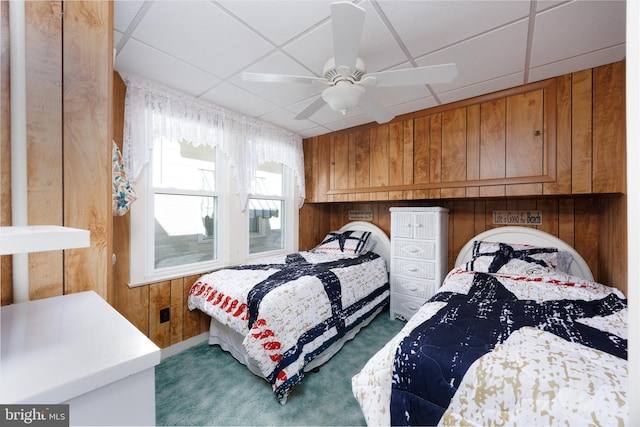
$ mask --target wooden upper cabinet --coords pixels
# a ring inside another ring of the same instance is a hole
[[[401,116],[386,124],[370,124],[305,140],[305,155],[312,154],[314,158],[305,158],[306,165],[314,170],[307,174],[312,196],[306,199],[310,202],[396,200],[553,195],[591,193],[620,193],[625,191],[625,180],[621,173],[625,166],[624,62],[620,62]]]

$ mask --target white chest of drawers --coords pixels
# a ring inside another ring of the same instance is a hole
[[[441,285],[444,278],[447,273],[448,210],[440,207],[415,207],[413,208],[390,208],[391,216],[391,263],[390,267],[391,301],[390,315],[392,319],[409,320],[426,300],[430,298]]]

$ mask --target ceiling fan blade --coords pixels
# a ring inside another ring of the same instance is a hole
[[[301,83],[305,84],[316,83],[329,83],[326,79],[317,77],[297,76],[290,75],[272,74],[262,73],[242,72],[242,79],[245,81],[263,82],[278,83]]]
[[[386,71],[374,73],[367,73],[362,78],[363,84],[367,85],[366,80],[370,77],[376,78],[374,86],[380,87],[401,86],[427,84],[445,83],[450,82],[457,76],[457,68],[455,64],[451,63],[445,64],[407,69]]]
[[[331,3],[332,26],[335,67],[346,66],[354,71],[356,65],[365,16],[365,10],[349,1]]]
[[[360,101],[358,105],[366,112],[375,120],[380,124],[382,124],[392,120],[395,116],[392,114],[372,97],[367,93],[365,92],[362,96]]]
[[[294,119],[299,120],[307,119],[321,108],[326,103],[321,96],[315,100],[308,106],[295,116]]]

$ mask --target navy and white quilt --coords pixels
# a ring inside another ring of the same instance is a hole
[[[359,256],[336,253],[306,251],[282,256],[277,256],[252,263],[223,269],[200,277],[191,288],[188,300],[189,310],[199,309],[244,336],[243,344],[248,355],[256,361],[266,379],[270,382],[279,401],[283,404],[296,384],[303,380],[305,365],[363,321],[374,311],[388,303],[389,295],[388,276],[384,259],[371,251]]]
[[[553,270],[532,276],[468,271],[461,267],[450,272],[442,288],[418,313],[420,324],[415,320],[394,349],[390,402],[390,425],[459,425],[528,424],[609,425],[623,423],[628,410],[626,399],[627,352],[626,299],[619,290]]]

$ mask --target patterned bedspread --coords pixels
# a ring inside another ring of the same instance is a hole
[[[407,324],[394,340],[376,354],[353,380],[353,390],[370,425],[560,425],[622,425],[629,412],[626,398],[627,380],[627,306],[625,296],[616,289],[553,270],[537,275],[525,276],[472,272],[458,267],[449,273],[442,288]]]
[[[306,364],[364,320],[374,311],[388,303],[389,293],[388,277],[384,259],[371,251],[359,256],[309,251],[273,257],[249,264],[224,269],[202,276],[191,288],[188,300],[189,309],[199,309],[245,336],[243,344],[248,355],[258,363],[264,377],[271,383],[278,400],[284,404],[293,387],[302,380]]]

